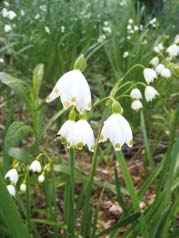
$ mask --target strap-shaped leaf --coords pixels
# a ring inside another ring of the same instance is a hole
[[[13,90],[16,94],[18,96],[22,99],[27,103],[29,104],[30,103],[28,95],[28,85],[24,82],[21,80],[11,76],[12,75],[10,75],[6,73],[0,72],[0,81],[4,84],[6,85]]]
[[[1,173],[0,175],[0,213],[4,220],[8,229],[9,234],[10,232],[10,237],[13,238],[26,238],[28,237],[28,233],[26,228],[18,212],[14,202],[12,198],[9,194],[6,188],[6,186],[3,179]]]

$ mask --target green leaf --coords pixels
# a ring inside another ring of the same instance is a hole
[[[19,146],[19,145],[24,138],[25,137],[26,137],[29,132],[32,131],[31,127],[25,124],[24,122],[16,121],[11,124],[8,129],[5,137],[4,142],[5,151],[8,151],[12,147],[14,147]]]
[[[32,131],[31,127],[27,125],[23,122],[17,121],[18,122],[13,122],[9,127],[6,133],[4,140],[4,148],[3,155],[4,162],[3,160],[3,165],[5,172],[8,168],[9,169],[10,164],[9,153],[8,155],[10,147],[15,147],[19,146],[19,145],[27,134],[31,131]]]
[[[30,165],[34,158],[29,152],[24,150],[20,148],[18,148],[12,147],[9,151],[9,156],[15,158],[17,160],[21,161],[26,164],[29,165]]]
[[[43,77],[44,71],[44,65],[42,64],[38,64],[35,68],[33,74],[33,91],[36,99],[37,97],[38,99],[39,95],[40,89]]]
[[[18,212],[14,202],[11,196],[10,196],[3,179],[1,173],[0,175],[0,195],[1,193],[0,200],[0,213],[4,220],[8,229],[9,234],[10,232],[10,237],[13,238],[28,238],[28,233],[26,228]]]
[[[22,80],[15,78],[8,74],[1,72],[0,73],[0,81],[4,84],[8,86],[9,88],[13,89],[16,94],[28,104],[30,103],[28,95],[28,85],[23,82]]]
[[[126,218],[119,222],[104,230],[95,236],[95,237],[99,237],[107,233],[114,231],[114,230],[119,228],[122,227],[127,226],[129,224],[133,224],[131,223],[138,221],[136,220],[140,217],[140,213],[136,213]]]

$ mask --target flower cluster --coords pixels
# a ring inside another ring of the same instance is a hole
[[[65,73],[58,81],[50,94],[47,98],[47,102],[51,102],[59,96],[64,108],[72,107],[68,120],[64,123],[56,135],[60,136],[61,142],[67,145],[67,148],[73,147],[74,149],[81,150],[86,144],[90,152],[91,151],[94,151],[95,144],[95,140],[93,131],[90,125],[87,120],[87,113],[91,108],[91,94],[89,86],[86,79],[82,73],[78,70],[72,70],[72,71]],[[132,131],[129,124],[125,118],[120,114],[121,110],[113,110],[113,114],[105,121],[99,138],[99,142],[105,142],[108,138],[112,143],[115,150],[120,150],[125,142],[130,148],[132,145]],[[78,116],[79,118],[76,122],[76,110],[79,114]]]
[[[17,170],[14,168],[11,169],[6,173],[4,177],[5,179],[9,179],[9,180],[11,184],[7,185],[7,188],[11,196],[15,197],[16,193],[15,186],[18,181],[19,177]]]

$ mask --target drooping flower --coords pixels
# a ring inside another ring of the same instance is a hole
[[[38,160],[34,160],[31,164],[29,168],[30,171],[40,173],[42,169],[41,166],[40,162]]]
[[[12,20],[17,16],[15,12],[11,10],[8,12],[8,17],[11,21]]]
[[[41,183],[43,183],[45,181],[45,177],[42,173],[38,178],[38,182]]]
[[[62,126],[58,132],[57,135],[61,136],[61,139],[62,143],[66,143],[68,141],[68,137],[71,132],[72,128],[75,123],[75,121],[71,120],[67,120]]]
[[[15,188],[12,184],[8,185],[7,184],[7,189],[11,196],[15,197],[16,193]]]
[[[170,78],[171,76],[171,72],[168,68],[164,68],[161,72],[161,76],[163,76],[165,78]]]
[[[161,71],[166,68],[165,67],[163,64],[160,64],[155,67],[157,68],[155,68],[157,73],[160,74],[161,74]]]
[[[142,104],[140,100],[134,100],[131,105],[132,110],[137,111],[138,111],[143,108]]]
[[[157,56],[153,58],[152,59],[150,62],[151,65],[156,66],[159,64],[159,58]]]
[[[129,56],[129,52],[127,51],[126,50],[123,54],[123,58],[127,58]]]
[[[125,143],[130,147],[132,147],[133,143],[133,139],[132,132],[131,128],[127,120],[119,113],[114,113],[105,121],[99,138],[99,142],[104,142],[108,140],[109,139],[111,143],[112,143],[115,150],[117,151],[121,150],[121,148]]]
[[[6,8],[3,8],[2,11],[2,15],[3,17],[7,17],[9,12]]]
[[[142,95],[139,89],[137,88],[135,88],[131,90],[130,97],[134,99],[141,99],[142,97]]]
[[[155,88],[151,86],[146,86],[145,89],[145,93],[144,91],[146,101],[149,102],[153,100],[158,94],[159,96],[159,94]]]
[[[10,169],[5,175],[5,179],[9,178],[10,181],[14,184],[16,184],[18,180],[18,174],[16,169]]]
[[[47,98],[47,102],[50,102],[54,100],[58,97],[60,96],[64,109],[74,104],[79,112],[83,112],[85,110],[90,110],[91,108],[91,94],[89,86],[86,79],[82,73],[78,70],[73,70],[64,74],[57,82],[51,93]]]
[[[86,120],[82,119],[80,119],[80,120],[74,123],[69,134],[67,139],[68,141],[68,145],[69,147],[73,146],[75,148],[81,150],[86,144],[88,147],[89,151],[94,151],[94,147],[95,143],[93,131],[90,125]]]
[[[20,190],[21,192],[25,192],[26,190],[26,184],[22,183],[20,186]]]
[[[7,33],[11,31],[12,29],[12,27],[11,26],[6,24],[4,27],[4,31]]]
[[[145,80],[147,83],[148,84],[149,84],[154,81],[155,78],[157,78],[157,74],[156,74],[155,70],[154,70],[150,68],[145,68],[143,72]]]
[[[168,50],[166,50],[170,57],[176,57],[177,55],[178,53],[179,55],[179,46],[175,45],[177,44],[173,44],[171,45],[166,49]]]

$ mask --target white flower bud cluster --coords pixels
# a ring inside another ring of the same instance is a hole
[[[126,28],[127,28],[127,34],[128,32],[127,39],[130,40],[131,40],[133,34],[135,34],[135,32],[138,32],[143,30],[143,25],[141,24],[140,26],[136,25],[134,25],[134,20],[130,18],[128,21],[128,24]]]

